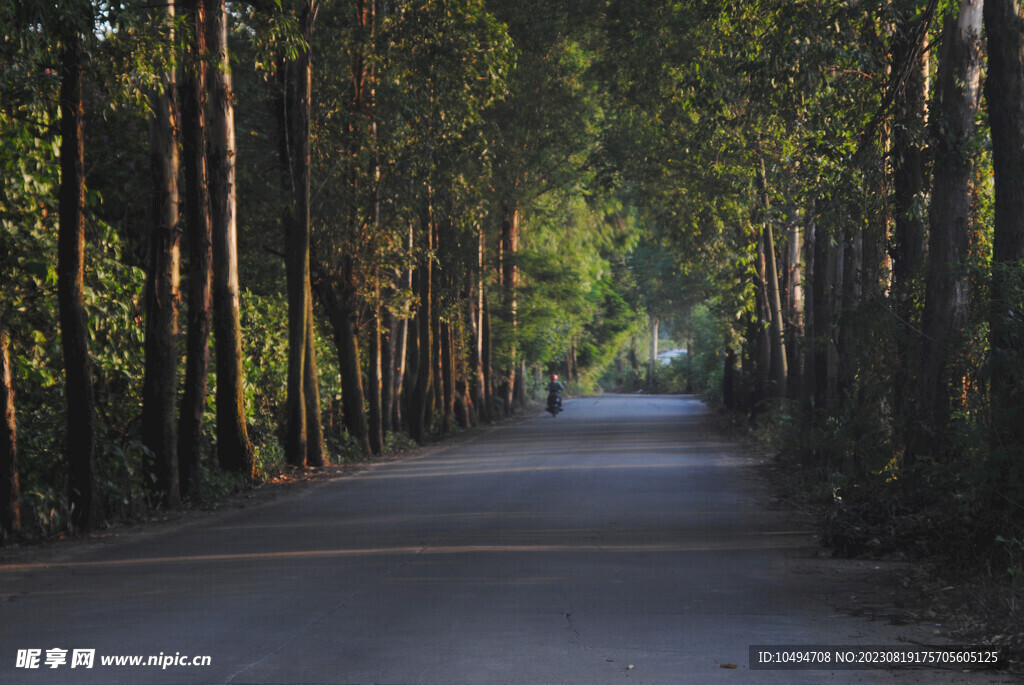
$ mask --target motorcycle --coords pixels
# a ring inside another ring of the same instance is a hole
[[[560,394],[556,392],[550,392],[547,398],[546,410],[554,417],[563,410]]]

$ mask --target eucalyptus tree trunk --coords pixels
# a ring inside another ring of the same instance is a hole
[[[395,371],[396,367],[395,346],[395,331],[394,318],[386,307],[382,309],[381,324],[381,409],[382,431],[385,435],[394,430],[393,415],[393,407],[395,392]]]
[[[302,3],[299,12],[299,26],[306,43],[294,59],[282,64],[278,71],[282,80],[278,109],[280,153],[286,186],[290,195],[290,205],[285,217],[285,256],[288,309],[288,337],[289,343],[286,406],[285,457],[291,465],[302,466],[307,463],[309,432],[308,421],[319,421],[319,416],[309,417],[306,410],[310,400],[304,379],[307,373],[306,355],[310,348],[306,333],[310,330],[307,319],[311,306],[310,259],[310,112],[312,92],[312,69],[310,47],[315,16],[314,2],[310,0]]]
[[[816,262],[818,234],[816,209],[813,207],[807,210],[803,245],[804,261],[803,278],[805,285],[803,289],[803,333],[800,399],[809,406],[813,406],[815,387],[815,348],[816,324],[814,302],[814,283],[819,266]]]
[[[517,307],[518,270],[516,262],[519,245],[520,217],[519,207],[513,203],[503,209],[499,249],[502,292],[502,305],[508,327],[506,346],[508,350],[508,366],[503,372],[502,390],[506,413],[511,415],[515,406],[515,390],[518,373],[517,334],[518,327]]]
[[[212,258],[210,204],[206,146],[207,123],[205,114],[207,59],[207,8],[205,0],[183,0],[181,14],[193,30],[189,62],[183,70],[180,86],[182,107],[182,132],[186,194],[186,223],[189,264],[185,387],[180,410],[178,437],[178,457],[181,488],[187,493],[192,491],[198,483],[209,360],[208,342],[211,328],[211,280]],[[157,489],[167,491],[169,486],[157,482]]]
[[[494,400],[493,390],[492,335],[490,306],[486,296],[482,299],[481,322],[481,364],[483,376],[483,393],[486,420],[493,420],[497,417],[492,407]]]
[[[750,403],[755,411],[760,410],[762,402],[771,395],[769,386],[771,375],[771,316],[767,283],[767,257],[763,232],[755,229],[756,239],[756,248],[754,302],[754,313],[747,325],[747,339],[751,348],[749,356],[753,364],[753,391],[750,397]]]
[[[315,346],[316,336],[312,296],[307,301],[306,326],[306,348],[303,358],[303,395],[305,402],[306,432],[306,465],[316,467],[324,466],[325,459],[324,439],[321,418],[321,406]]]
[[[763,213],[761,238],[763,242],[763,249],[766,260],[765,267],[765,274],[768,299],[767,303],[770,319],[770,335],[771,375],[774,381],[774,396],[780,400],[785,400],[788,394],[788,365],[786,351],[784,344],[782,300],[780,290],[772,222],[770,216],[765,163],[763,158],[759,160],[758,181]]]
[[[969,281],[963,268],[969,246],[973,164],[973,138],[980,96],[982,0],[961,0],[958,13],[948,14],[938,75],[938,109],[934,118],[932,139],[936,154],[932,185],[925,301],[922,326],[922,349],[917,399],[919,411],[914,438],[908,449],[913,457],[931,453],[940,457],[947,452],[949,423],[959,403],[951,385],[955,382],[954,353],[968,318],[970,300]]]
[[[85,55],[79,35],[68,35],[61,59],[60,116],[61,120],[59,217],[57,280],[59,317],[65,374],[65,394],[67,410],[66,454],[68,471],[69,501],[72,506],[71,521],[80,530],[89,530],[99,523],[99,500],[95,487],[96,454],[95,449],[95,394],[89,347],[89,337],[83,296],[85,232],[85,193],[82,71]]]
[[[343,418],[346,429],[363,454],[371,454],[368,423],[364,407],[365,399],[356,323],[356,313],[347,307],[347,300],[339,295],[331,285],[317,279],[317,293],[328,314],[334,337],[338,358],[342,389]]]
[[[804,301],[803,290],[803,267],[802,263],[804,232],[801,222],[793,221],[788,225],[784,253],[784,265],[782,271],[784,278],[783,292],[786,294],[783,302],[783,319],[787,333],[785,348],[788,362],[788,387],[791,398],[800,398],[802,393],[804,364],[802,362],[803,349],[799,342],[804,333],[803,305]]]
[[[649,317],[649,327],[650,339],[649,352],[648,375],[648,385],[651,390],[655,390],[655,377],[657,366],[658,343],[659,327],[659,318],[652,314]]]
[[[222,469],[252,479],[255,467],[253,449],[248,436],[246,419],[238,267],[236,215],[236,154],[232,82],[227,40],[228,32],[228,17],[225,0],[214,0],[211,4],[210,47],[217,66],[212,72],[210,80],[211,102],[211,130],[209,156],[213,275],[213,322],[216,356],[216,429],[218,462]]]
[[[368,429],[370,448],[374,454],[382,454],[384,445],[382,389],[383,385],[380,312],[380,304],[376,302],[369,307],[367,326],[368,341],[367,390],[368,410]]]
[[[419,309],[416,317],[418,326],[416,377],[409,403],[409,421],[412,437],[419,443],[425,442],[432,416],[434,376],[434,366],[433,305],[434,299],[432,254],[435,246],[434,241],[433,219],[428,208],[423,219],[422,227],[425,241],[424,257],[417,271],[417,282],[419,289]]]
[[[0,428],[0,544],[21,532],[20,499],[20,492],[17,462],[17,429],[15,409],[15,397],[9,347],[9,335],[0,321],[0,413],[3,417],[3,424]]]
[[[990,338],[992,360],[991,389],[992,424],[992,447],[1006,453],[1004,463],[1020,471],[1021,451],[1024,447],[1024,404],[1019,395],[1024,379],[1021,361],[1024,357],[1020,304],[1022,296],[1020,278],[1024,257],[1024,8],[1019,0],[986,0],[984,18],[988,44],[988,71],[986,90],[991,128],[995,178],[995,228],[993,246],[993,274],[990,298]],[[1019,278],[1012,278],[1014,269]]]
[[[484,379],[482,361],[483,328],[482,323],[482,303],[483,291],[481,273],[483,250],[483,240],[482,229],[478,229],[477,263],[467,270],[465,287],[466,319],[468,325],[469,341],[467,360],[468,384],[467,392],[474,407],[477,419],[487,421],[484,399]]]
[[[895,336],[897,356],[893,380],[893,398],[898,424],[902,426],[900,439],[905,443],[909,437],[907,427],[913,422],[911,403],[914,393],[917,363],[920,353],[920,339],[917,332],[920,325],[920,313],[915,292],[925,264],[925,243],[927,232],[925,212],[927,181],[924,140],[926,128],[929,81],[929,51],[925,49],[927,33],[920,28],[921,19],[915,16],[905,16],[899,21],[893,41],[892,60],[895,69],[906,68],[908,75],[902,97],[896,101],[895,124],[892,128],[893,189],[892,294],[895,312],[900,324]]]
[[[809,361],[810,377],[812,381],[812,394],[816,411],[825,411],[830,405],[833,398],[830,393],[829,374],[829,359],[832,336],[832,309],[829,291],[832,280],[833,263],[831,259],[830,237],[826,228],[822,224],[820,211],[816,211],[816,217],[812,249],[813,261],[810,296],[811,324],[809,335],[811,342],[811,352]]]
[[[442,433],[450,433],[454,431],[455,391],[454,355],[451,325],[446,321],[440,323],[440,366],[442,386]]]
[[[151,193],[147,269],[144,301],[145,315],[144,333],[145,361],[142,401],[141,436],[144,452],[144,472],[166,483],[179,478],[176,426],[176,411],[178,367],[177,333],[178,325],[180,254],[179,176],[178,117],[174,94],[177,84],[174,71],[164,74],[161,91],[152,93],[149,99],[152,112],[149,128]],[[174,7],[170,5],[164,10],[171,20],[174,16]]]

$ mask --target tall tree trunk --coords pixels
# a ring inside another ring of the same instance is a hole
[[[9,349],[9,335],[0,320],[0,413],[3,417],[3,425],[0,429],[0,544],[21,532],[20,499],[20,492],[17,462],[17,437],[14,384]]]
[[[788,384],[790,397],[797,398],[801,397],[803,381],[802,376],[804,365],[801,358],[803,350],[799,340],[804,336],[803,306],[804,302],[803,291],[803,268],[802,263],[804,231],[800,223],[795,220],[789,224],[785,250],[784,283],[783,290],[786,294],[784,301],[784,325],[788,334],[786,338],[786,353],[788,362],[789,378]]]
[[[145,294],[145,362],[142,404],[141,435],[145,458],[144,472],[152,476],[151,482],[168,484],[179,479],[176,426],[176,409],[178,366],[177,348],[180,257],[179,173],[178,116],[175,100],[176,77],[172,70],[163,77],[162,90],[149,96],[152,113],[149,127],[151,192],[150,223]],[[170,4],[164,12],[173,20],[174,7]]]
[[[228,31],[228,17],[225,0],[215,0],[211,6],[210,44],[217,66],[210,79],[211,101],[210,187],[213,267],[213,322],[216,356],[216,427],[218,460],[221,469],[253,478],[255,468],[253,449],[248,437],[246,417],[238,271],[235,174],[236,154],[233,104],[234,98],[227,41]]]
[[[208,15],[205,0],[185,0],[182,5],[184,18],[193,29],[193,42],[190,47],[190,60],[181,77],[182,127],[186,191],[187,244],[189,253],[187,355],[184,393],[180,410],[178,438],[178,452],[180,483],[185,492],[191,492],[198,484],[209,359],[208,341],[211,328],[211,279],[212,257],[210,205],[206,147],[206,119],[205,110],[207,47],[206,19]]]
[[[303,395],[305,403],[306,445],[306,465],[320,468],[325,462],[325,454],[323,430],[321,420],[321,404],[315,346],[316,336],[312,297],[308,297],[307,302],[306,327],[306,348],[303,358]]]
[[[755,411],[759,410],[762,402],[771,395],[769,384],[771,376],[771,312],[769,303],[767,255],[762,227],[757,233],[756,256],[755,313],[748,325],[748,340],[752,348],[751,355],[754,367],[754,388],[750,399]]]
[[[933,140],[936,152],[929,222],[929,251],[926,278],[925,306],[922,325],[923,338],[918,393],[919,415],[910,452],[914,457],[930,453],[940,456],[948,450],[948,428],[957,402],[951,390],[954,356],[969,313],[969,282],[962,267],[968,254],[973,170],[973,138],[980,93],[982,0],[961,0],[958,13],[948,14],[938,80],[938,109],[934,124]]]
[[[393,420],[394,430],[401,430],[404,424],[408,422],[408,412],[404,412],[408,396],[406,391],[407,381],[407,362],[413,358],[409,350],[414,331],[410,313],[405,311],[404,316],[397,326],[398,341],[395,352],[395,368],[393,410],[394,415]],[[410,294],[416,291],[414,283],[414,269],[410,264],[404,275],[406,286]],[[407,239],[407,254],[411,256],[414,250],[415,242],[415,233],[414,224],[410,222]]]
[[[503,390],[506,413],[510,413],[514,410],[515,400],[514,392],[518,366],[517,349],[517,334],[518,330],[517,309],[518,268],[516,263],[519,244],[520,216],[519,208],[514,202],[503,208],[503,216],[501,228],[499,252],[502,290],[502,305],[506,319],[508,340],[504,341],[508,351],[508,366],[503,372]]]
[[[494,402],[493,387],[492,340],[491,314],[488,300],[485,296],[482,300],[481,325],[481,362],[483,377],[483,390],[485,415],[489,421],[497,418],[492,406]]]
[[[364,407],[365,396],[362,380],[362,371],[355,322],[355,313],[345,307],[345,300],[337,294],[331,285],[318,280],[317,285],[317,293],[328,314],[331,324],[337,350],[342,389],[343,417],[346,429],[362,453],[371,454],[368,423]]]
[[[467,270],[465,291],[466,311],[469,339],[467,364],[468,384],[467,392],[480,420],[487,420],[484,404],[484,381],[482,363],[482,284],[480,278],[480,262],[482,247],[482,230],[478,228],[478,255],[477,264]]]
[[[655,377],[657,366],[658,343],[659,327],[659,318],[653,314],[649,314],[649,321],[650,342],[649,349],[648,376],[648,386],[650,390],[655,390]]]
[[[1019,0],[986,0],[984,18],[988,42],[988,72],[986,87],[991,128],[995,178],[995,228],[993,246],[993,274],[990,298],[990,314],[992,438],[993,447],[1003,453],[1002,460],[1006,467],[1021,472],[1021,458],[1024,445],[1024,373],[1020,365],[1024,355],[1024,340],[1022,336],[1021,285],[1020,275],[1024,258],[1024,8]]]
[[[816,328],[814,308],[814,280],[819,266],[816,262],[817,224],[817,214],[813,207],[807,211],[803,245],[804,259],[803,277],[805,284],[803,291],[803,334],[801,363],[802,367],[801,374],[800,399],[808,406],[813,406],[815,381],[814,357]]]
[[[780,290],[774,238],[768,197],[766,171],[763,157],[758,168],[758,175],[762,207],[764,213],[762,237],[766,259],[766,269],[768,304],[770,317],[771,371],[775,386],[774,391],[775,397],[784,401],[788,395],[788,363],[784,343],[782,301]]]
[[[290,207],[285,222],[285,255],[288,310],[288,330],[289,348],[287,377],[285,453],[289,463],[298,466],[306,465],[309,434],[305,385],[307,343],[306,336],[308,329],[307,318],[311,297],[310,270],[310,113],[312,90],[312,68],[310,50],[315,13],[314,3],[310,0],[300,6],[299,21],[305,44],[294,59],[280,70],[284,80],[281,105],[279,109],[282,162],[286,173],[286,184],[290,190]]]
[[[442,430],[445,434],[454,432],[455,386],[454,359],[453,342],[451,326],[446,320],[440,324],[441,364],[441,376],[443,387]]]
[[[403,404],[405,400],[404,388],[407,374],[406,370],[410,322],[407,317],[394,322],[394,329],[397,335],[397,340],[394,352],[394,375],[393,379],[392,420],[393,430],[398,431],[402,429],[404,420]]]
[[[417,371],[414,390],[410,398],[410,413],[409,420],[413,439],[421,443],[425,442],[432,415],[431,409],[433,386],[435,382],[433,375],[434,367],[433,356],[434,342],[432,331],[434,294],[432,290],[433,276],[432,258],[434,233],[431,225],[433,221],[428,209],[423,222],[423,231],[426,242],[423,260],[418,271],[417,278],[419,289],[420,308],[417,316],[418,328],[418,352]]]
[[[99,502],[95,487],[95,399],[86,315],[83,298],[85,231],[85,204],[82,69],[85,56],[79,35],[68,36],[61,59],[60,111],[61,123],[58,255],[58,306],[65,374],[65,393],[67,408],[66,452],[69,481],[69,501],[72,506],[71,521],[76,528],[87,531],[99,523]]]
[[[813,246],[813,271],[811,277],[811,291],[812,327],[810,331],[811,347],[810,366],[813,389],[812,393],[816,410],[823,413],[830,406],[832,398],[829,391],[829,354],[832,343],[832,310],[829,289],[832,278],[830,274],[833,270],[831,256],[830,237],[821,222],[821,212],[817,210]]]
[[[395,333],[394,317],[385,306],[382,311],[381,328],[381,399],[382,431],[384,435],[394,430],[393,415],[393,407],[395,392],[395,374],[396,364]]]
[[[892,59],[894,70],[907,63],[908,76],[902,97],[897,100],[892,137],[893,183],[893,205],[892,294],[895,312],[901,324],[895,335],[897,357],[894,370],[893,399],[898,426],[902,426],[900,441],[905,445],[910,437],[908,427],[914,422],[912,407],[917,367],[920,354],[920,340],[918,336],[920,311],[915,294],[925,263],[927,173],[925,162],[925,139],[929,85],[929,51],[923,48],[928,34],[920,29],[920,17],[907,15],[899,20],[893,42]]]
[[[367,330],[369,343],[368,348],[367,397],[369,410],[368,421],[369,440],[371,451],[375,454],[382,454],[384,445],[382,387],[383,383],[381,337],[380,312],[379,297],[369,309]]]

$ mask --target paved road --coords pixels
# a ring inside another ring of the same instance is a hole
[[[849,591],[850,578],[831,576],[807,558],[814,539],[783,514],[766,508],[767,496],[744,456],[709,430],[705,411],[697,400],[675,397],[630,396],[572,400],[558,418],[543,416],[489,430],[262,505],[67,553],[62,561],[0,566],[0,683],[582,683],[991,682],[991,677],[904,673],[748,671],[748,645],[763,643],[893,644],[908,628],[843,616],[828,603],[829,592]],[[208,666],[101,666],[101,656],[209,655]],[[95,650],[94,668],[46,667],[47,651],[54,648]],[[40,669],[17,668],[17,650],[40,649]]]

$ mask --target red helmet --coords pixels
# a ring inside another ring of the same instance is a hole
[[[551,378],[553,381],[557,381],[558,379],[558,375],[556,374],[552,374]]]

